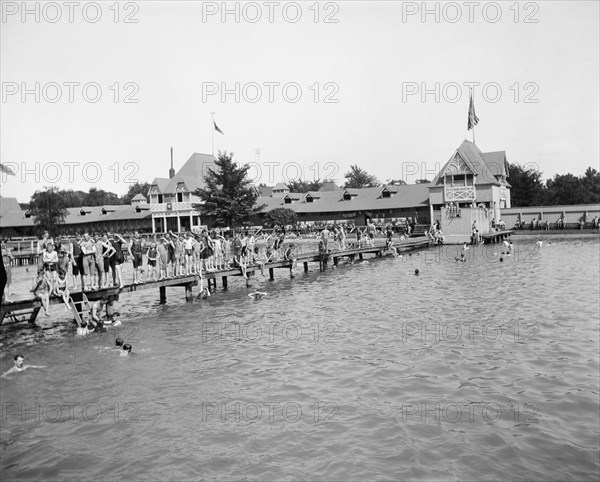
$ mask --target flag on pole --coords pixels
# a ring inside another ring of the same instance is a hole
[[[6,173],[6,174],[15,176],[15,173],[7,166],[1,163],[0,164],[0,171]]]
[[[475,113],[472,93],[470,90],[470,99],[468,117],[468,130],[470,130],[475,127],[474,126],[478,124],[479,120]]]
[[[225,134],[221,131],[221,130],[217,125],[215,121],[213,119],[214,128],[215,130],[223,135]]]

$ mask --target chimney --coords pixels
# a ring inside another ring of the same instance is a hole
[[[169,179],[172,179],[175,175],[175,171],[173,167],[173,149],[171,146],[171,166],[169,170]]]

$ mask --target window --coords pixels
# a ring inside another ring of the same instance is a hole
[[[351,194],[347,192],[344,192],[343,196],[343,200],[346,201],[350,201],[352,198]]]
[[[163,196],[164,195],[160,194],[158,196],[158,203],[162,204],[163,202]]]
[[[292,199],[286,196],[284,199],[284,203],[286,204],[290,204],[292,203]]]
[[[83,216],[87,215],[86,214],[86,211],[83,209],[80,210],[80,215]]]
[[[103,214],[101,215],[106,215],[107,213],[107,211],[104,207],[101,212]]]
[[[391,196],[391,192],[388,190],[386,189],[382,191],[382,197],[385,198],[390,198]]]
[[[306,202],[308,202],[312,203],[314,200],[312,196],[306,196],[306,199],[305,197]]]
[[[179,192],[178,194],[177,192],[177,202],[183,202],[183,193]]]

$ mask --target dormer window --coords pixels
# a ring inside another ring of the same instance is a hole
[[[350,201],[352,198],[351,194],[347,192],[344,192],[343,196],[343,200],[346,201]]]
[[[102,215],[106,215],[107,214],[107,210],[104,208],[102,208]]]
[[[305,199],[307,203],[308,202],[311,203],[315,200],[314,199],[312,196],[308,195],[307,195]]]
[[[178,182],[177,184],[176,191],[185,191],[186,189],[186,187],[184,182]]]
[[[136,213],[140,213],[142,211],[140,207],[138,206],[136,206],[135,209]]]
[[[25,211],[24,216],[25,218],[29,218],[31,217],[31,213],[28,209],[27,211]]]
[[[391,196],[391,191],[384,189],[381,194],[382,196],[382,198],[390,198]]]
[[[86,214],[86,211],[83,209],[80,210],[80,215],[83,216],[87,215]]]
[[[292,199],[288,196],[285,196],[284,199],[284,203],[286,204],[290,204],[292,203]]]

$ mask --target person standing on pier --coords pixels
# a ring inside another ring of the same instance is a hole
[[[82,287],[83,291],[92,289],[93,283],[93,279],[95,272],[95,257],[96,247],[94,243],[87,232],[85,232],[80,244],[81,251],[83,255],[83,269],[85,282]]]
[[[5,242],[1,242],[1,252],[2,260],[6,274],[6,283],[3,291],[1,295],[2,297],[2,302],[13,302],[8,298],[10,285],[12,281],[12,272],[11,263],[14,258],[12,255]]]
[[[374,239],[376,231],[376,227],[372,221],[370,218],[367,224],[367,235],[368,235],[367,239],[367,243],[370,247],[374,246]]]
[[[134,231],[134,236],[128,248],[128,251],[133,260],[133,269],[134,267],[133,276],[133,284],[139,284],[143,283],[141,276],[143,265],[143,251],[145,246],[145,242],[141,237],[138,231]]]
[[[118,234],[115,232],[111,240],[111,244],[115,250],[114,261],[117,275],[117,279],[119,288],[123,288],[122,265],[124,261],[124,257],[122,249],[122,245],[127,242]]]

